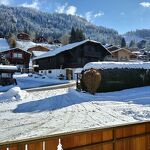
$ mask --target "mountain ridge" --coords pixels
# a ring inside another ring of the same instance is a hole
[[[59,38],[64,35],[69,33],[70,32],[72,27],[82,29],[88,39],[89,38],[99,41],[104,43],[115,44],[119,45],[122,37],[118,33],[116,30],[107,28],[102,26],[97,26],[89,22],[85,19],[78,16],[68,15],[67,14],[49,13],[43,12],[28,8],[20,7],[10,7],[2,5],[0,7],[1,14],[0,17],[0,28],[1,34],[5,34],[9,32],[16,34],[23,31],[29,33],[31,34],[29,35],[35,36],[42,35],[46,37]]]

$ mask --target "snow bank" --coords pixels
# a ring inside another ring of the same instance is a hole
[[[7,65],[1,65],[0,63],[0,69],[5,70],[16,70],[17,71],[18,70],[17,66]]]
[[[7,102],[9,101],[22,100],[28,96],[28,93],[25,91],[20,89],[20,87],[14,87],[12,88],[6,92],[0,95],[0,102],[8,101]]]
[[[1,124],[0,133],[0,141],[3,142],[37,137],[42,136],[53,135],[55,134],[79,131],[87,129],[92,129],[98,127],[104,127],[104,128],[116,125],[144,121],[150,121],[150,86],[145,87],[130,89],[125,90],[116,92],[102,93],[94,95],[91,95],[87,93],[79,92],[70,88],[68,91],[68,88],[61,89],[30,92],[28,97],[21,101],[17,101],[8,103],[0,103],[0,126]]]
[[[108,69],[121,68],[136,69],[150,69],[150,62],[89,62],[91,63],[87,63],[84,67],[83,69],[86,70],[91,68],[100,69]]]
[[[2,38],[0,38],[0,51],[2,51],[8,49],[9,49],[9,45],[6,39]]]

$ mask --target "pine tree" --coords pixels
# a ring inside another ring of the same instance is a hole
[[[76,33],[74,28],[73,26],[71,30],[71,34],[70,38],[69,43],[74,43],[76,38]]]
[[[66,34],[64,35],[60,38],[61,42],[63,45],[67,45],[69,42],[69,36],[70,35]]]
[[[84,35],[82,30],[77,28],[76,31],[76,42],[82,41],[85,40],[85,35]]]
[[[16,41],[15,36],[11,33],[9,33],[7,37],[7,41],[10,47],[11,48],[15,48],[16,46]]]
[[[121,43],[121,47],[123,47],[121,48],[126,47],[126,42],[124,38],[122,38]]]
[[[131,40],[129,46],[129,48],[131,48],[135,47],[135,41]]]
[[[10,48],[15,48],[16,46],[16,40],[13,38],[11,38],[10,41]]]
[[[73,28],[72,27],[71,34],[69,42],[72,43],[81,41],[85,40],[85,35],[84,35],[82,30],[77,28],[76,30]]]

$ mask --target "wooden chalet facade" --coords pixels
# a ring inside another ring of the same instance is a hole
[[[18,71],[17,67],[15,66],[4,65],[0,65],[0,85],[4,86],[7,85],[13,84],[17,82],[15,81],[17,80],[13,79],[13,74]]]
[[[48,43],[48,40],[45,38],[41,36],[37,38],[33,41],[36,43]]]
[[[111,45],[112,46],[108,46],[107,49],[108,50],[111,52],[116,50],[121,49],[117,46]]]
[[[90,40],[83,40],[85,41],[69,44],[64,46],[48,52],[45,54],[38,57],[34,59],[34,64],[38,65],[39,66],[39,70],[46,70],[57,69],[76,68],[81,68],[87,63],[95,61],[103,61],[104,59],[107,55],[111,55],[111,53],[98,42]]]
[[[137,58],[138,57],[129,50],[125,48],[119,48],[114,46],[110,48],[108,48],[108,51],[109,49],[112,55],[106,57],[105,60],[110,61],[116,61],[120,62],[123,61],[127,61],[136,60]]]
[[[49,51],[49,49],[40,45],[34,47],[32,47],[27,50],[28,52],[37,51],[45,51],[45,52]]]
[[[15,65],[19,67],[20,68],[29,68],[30,55],[31,55],[30,53],[23,50],[19,48],[11,48],[13,49],[3,50],[5,51],[0,51],[1,55],[3,55],[11,65]]]
[[[30,35],[26,33],[22,32],[18,34],[17,35],[17,39],[20,40],[25,40],[30,41],[31,39]]]
[[[33,47],[32,47],[27,50],[30,54],[31,52],[31,57],[33,58],[41,55],[49,51],[49,49],[40,45],[37,46]]]

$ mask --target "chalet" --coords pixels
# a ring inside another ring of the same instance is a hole
[[[35,43],[48,43],[48,40],[42,36],[39,37],[34,40]]]
[[[61,40],[55,39],[53,40],[53,44],[58,46],[62,46],[61,42],[59,41]]]
[[[7,85],[14,84],[15,83],[15,79],[13,79],[13,74],[18,71],[18,68],[16,66],[4,65],[0,65],[0,85],[4,86]]]
[[[30,55],[31,55],[30,53],[23,50],[19,48],[11,48],[13,49],[2,50],[1,49],[0,54],[4,56],[11,65],[16,65],[20,68],[27,68],[29,67]]]
[[[49,51],[50,50],[46,47],[39,45],[32,47],[27,50],[27,51],[31,53],[31,58],[37,57]]]
[[[85,40],[83,41],[70,44],[64,46],[48,52],[34,59],[34,64],[39,65],[40,74],[41,73],[47,74],[49,77],[57,76],[60,74],[62,74],[67,77],[70,76],[72,77],[70,78],[74,78],[74,71],[78,68],[82,68],[86,63],[94,61],[103,61],[106,56],[111,54],[107,49],[102,46],[99,42],[91,40]]]
[[[18,34],[17,37],[18,40],[23,40],[30,41],[31,39],[30,35],[26,33],[22,32]]]
[[[108,50],[111,52],[116,50],[120,48],[118,46],[110,45],[112,46],[108,46],[107,49]]]
[[[105,60],[114,61],[129,61],[137,59],[136,55],[134,54],[129,50],[125,48],[118,48],[120,49],[112,50],[111,49],[111,53],[112,55],[107,57]]]

